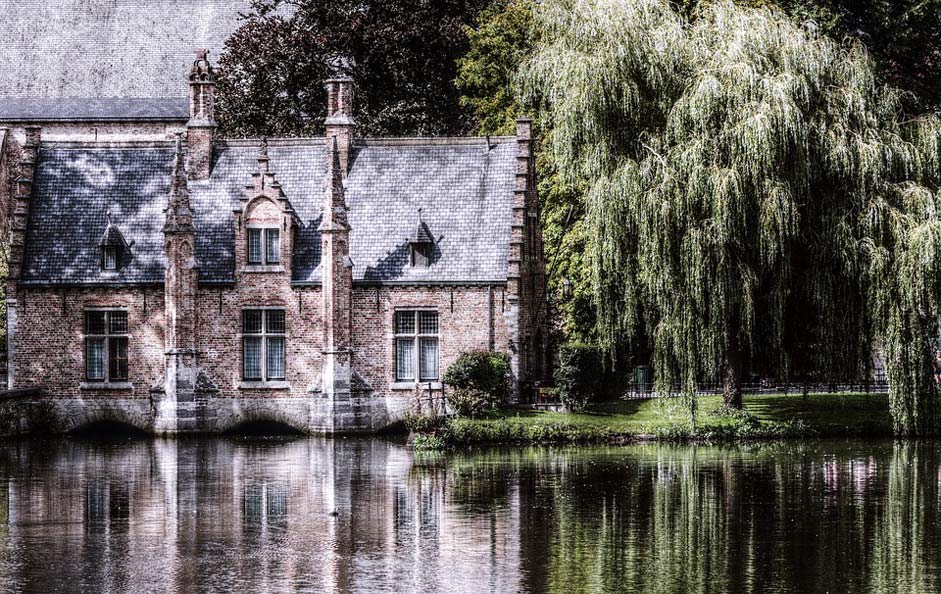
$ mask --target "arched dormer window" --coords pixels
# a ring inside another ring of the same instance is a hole
[[[110,211],[108,214],[108,223],[104,233],[98,245],[99,251],[99,265],[101,270],[105,272],[115,272],[120,269],[130,246],[125,240],[119,229],[113,223]]]
[[[255,267],[277,267],[281,265],[281,259],[283,215],[280,207],[271,200],[265,197],[259,197],[248,205],[245,223],[245,244],[246,264]]]
[[[434,239],[427,225],[422,218],[422,208],[418,208],[418,222],[415,229],[409,238],[410,252],[410,264],[412,267],[425,268],[431,265],[434,248]]]

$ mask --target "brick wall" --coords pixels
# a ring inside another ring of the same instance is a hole
[[[15,387],[43,386],[50,396],[58,398],[149,398],[150,387],[164,375],[164,296],[162,287],[116,289],[18,289],[17,294],[18,320],[14,360],[16,370]],[[81,385],[85,380],[84,342],[84,310],[90,307],[122,308],[128,310],[129,338],[128,345],[130,389],[112,390],[82,389]]]
[[[19,289],[18,294],[19,321],[15,354],[17,387],[43,386],[51,396],[66,398],[149,398],[149,388],[164,375],[164,297],[162,287],[113,289]],[[267,398],[283,396],[303,397],[319,382],[322,344],[320,287],[290,287],[279,273],[245,274],[238,288],[201,286],[197,298],[197,344],[199,365],[219,387],[219,398]],[[488,290],[486,286],[388,287],[357,286],[353,292],[354,311],[353,322],[354,368],[379,395],[411,396],[412,389],[391,390],[395,371],[393,320],[395,310],[416,307],[435,309],[439,315],[439,369],[441,374],[464,351],[488,348]],[[129,379],[134,388],[126,390],[80,389],[84,379],[83,311],[89,307],[127,308],[129,316]],[[283,306],[286,314],[286,370],[289,389],[241,389],[241,309],[259,306]],[[506,351],[507,331],[502,314],[506,304],[504,287],[496,285],[492,292],[494,349]]]

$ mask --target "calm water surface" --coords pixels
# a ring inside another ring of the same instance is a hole
[[[0,592],[344,592],[541,593],[622,592],[666,593],[869,592],[938,593],[941,589],[941,457],[938,443],[820,442],[740,448],[655,446],[596,448],[489,449],[448,455],[423,455],[384,440],[288,440],[207,439],[183,440],[22,442],[0,446]]]

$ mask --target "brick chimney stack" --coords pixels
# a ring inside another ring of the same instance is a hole
[[[329,148],[330,138],[336,138],[341,173],[344,180],[349,170],[350,152],[354,134],[355,125],[352,108],[353,96],[353,80],[349,75],[350,66],[347,60],[339,58],[330,63],[335,75],[325,81],[325,86],[327,94],[327,111],[325,125]]]
[[[194,180],[207,179],[210,174],[212,162],[212,151],[215,129],[217,125],[214,119],[215,74],[207,56],[208,52],[204,49],[198,49],[190,75],[190,119],[187,124],[188,168],[189,178]]]

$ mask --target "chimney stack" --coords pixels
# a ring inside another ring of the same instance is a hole
[[[190,75],[190,119],[187,124],[188,167],[189,179],[197,180],[209,178],[212,162],[212,149],[216,124],[214,117],[215,78],[213,69],[207,57],[208,51],[198,48]]]
[[[329,148],[331,139],[335,137],[341,172],[344,180],[349,170],[350,153],[353,140],[355,124],[352,111],[353,93],[353,80],[349,75],[350,63],[341,57],[331,61],[331,67],[335,75],[325,81],[325,86],[327,94],[327,112],[325,124],[327,142]]]

